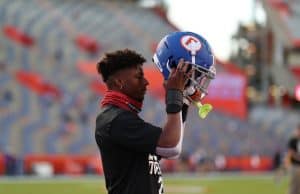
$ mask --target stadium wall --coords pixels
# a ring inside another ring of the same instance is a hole
[[[103,171],[101,159],[99,155],[65,155],[61,154],[55,155],[50,155],[46,154],[42,155],[34,154],[26,155],[23,159],[22,169],[23,174],[28,175],[32,175],[36,174],[34,166],[41,164],[46,164],[50,166],[53,171],[53,175],[66,175],[77,176],[87,174],[94,174],[103,175]],[[221,159],[219,158],[214,161],[215,171],[230,171],[253,172],[262,172],[269,171],[273,169],[273,161],[271,157],[261,156],[233,156],[229,157],[224,157]],[[177,160],[162,160],[162,170],[166,172],[172,172],[177,171],[175,167],[179,165]],[[7,164],[3,155],[0,155],[0,175],[4,175],[7,174],[6,171]],[[188,169],[196,169],[198,164],[196,164],[189,160],[188,165],[189,165]]]

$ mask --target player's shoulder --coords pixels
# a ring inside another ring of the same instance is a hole
[[[97,117],[100,117],[114,115],[119,115],[123,113],[123,112],[127,112],[127,111],[116,106],[110,105],[106,106],[105,106],[101,108],[99,112]]]
[[[96,119],[96,123],[102,124],[111,122],[117,118],[121,115],[123,115],[128,111],[126,111],[115,106],[106,106],[101,108]]]
[[[110,105],[108,106],[106,106],[100,109],[100,111],[98,114],[97,119],[96,117],[97,122],[101,120],[109,120],[109,122],[113,121],[122,122],[124,121],[125,122],[129,120],[141,120],[141,119],[137,114],[127,110],[122,109],[116,106]]]
[[[123,124],[128,124],[133,122],[134,123],[139,122],[143,122],[143,121],[137,114],[130,111],[124,110],[118,114],[116,118],[115,116],[114,122],[116,122],[120,124],[125,123]]]

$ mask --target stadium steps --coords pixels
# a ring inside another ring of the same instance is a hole
[[[79,129],[77,128],[80,126],[74,126],[74,127],[75,128],[70,131],[66,131],[59,136],[56,142],[58,148],[58,152],[59,151],[63,153],[69,153],[69,146],[75,141],[79,138],[80,134],[81,134]]]
[[[51,130],[47,131],[43,134],[44,136],[44,149],[46,153],[52,154],[59,153],[59,148],[57,144],[57,140],[62,132],[63,132],[63,124],[61,123],[59,123],[59,126],[53,125],[50,126]],[[52,127],[53,126],[55,127]]]
[[[84,140],[86,136],[86,128],[81,125],[80,120],[80,115],[81,111],[82,111],[80,107],[82,107],[86,106],[86,102],[85,97],[86,93],[84,92],[85,90],[85,86],[83,85],[81,86],[79,86],[73,95],[74,96],[75,96],[74,100],[71,103],[71,108],[70,106],[67,110],[70,112],[73,112],[74,117],[73,120],[76,124],[77,127],[76,128],[73,132],[71,137],[70,138],[70,143],[67,144],[69,145],[66,145],[66,149],[71,153],[80,153],[80,147],[81,145],[84,146]],[[84,103],[78,106],[78,104],[77,106],[78,101],[82,101],[79,103]],[[78,107],[79,108],[74,108],[74,107]]]
[[[66,150],[68,153],[75,154],[82,153],[81,149],[83,149],[86,145],[85,139],[89,139],[86,137],[90,137],[88,132],[90,132],[86,128],[78,123],[78,128],[76,134],[74,135],[70,141],[70,143],[66,146]]]
[[[16,50],[18,50],[16,45],[9,40],[5,39],[4,38],[3,44],[4,42],[4,48],[6,49],[6,53],[8,53],[7,57],[4,60],[5,63],[8,64],[7,69],[8,74],[10,77],[10,81],[4,86],[10,89],[11,90],[13,97],[13,102],[9,107],[8,112],[3,118],[1,126],[3,126],[3,130],[1,132],[1,142],[5,145],[10,146],[13,152],[18,152],[17,147],[13,146],[15,145],[10,142],[13,142],[12,138],[14,137],[12,133],[15,132],[14,127],[14,126],[20,119],[22,115],[26,110],[28,108],[26,104],[24,101],[26,98],[26,93],[24,96],[23,89],[20,85],[16,83],[14,76],[14,72],[19,65],[17,60],[16,59],[20,52]]]
[[[119,9],[122,15],[130,24],[132,26],[138,31],[138,34],[142,34],[143,35],[143,39],[145,39],[144,45],[145,51],[147,53],[144,53],[148,60],[150,60],[153,52],[152,49],[153,44],[155,45],[160,39],[168,33],[173,31],[175,30],[172,26],[168,25],[166,25],[166,22],[154,13],[152,10],[139,7],[135,5],[128,4],[124,4],[120,3],[119,5]],[[149,24],[151,24],[151,28],[149,28]],[[161,30],[156,30],[159,29]]]
[[[99,106],[98,101],[94,103],[84,105],[82,110],[79,112],[81,113],[83,112],[90,115],[90,119],[88,119],[86,123],[82,123],[80,120],[80,115],[78,115],[77,123],[79,127],[80,133],[81,133],[77,140],[75,141],[71,144],[70,145],[68,149],[70,153],[89,153],[91,147],[95,146],[94,136],[95,124],[95,120],[97,115],[98,107]],[[90,98],[89,93],[85,94],[85,98]]]
[[[38,148],[37,145],[38,145],[36,141],[38,141],[38,139],[35,139],[35,134],[38,133],[41,128],[45,125],[42,120],[38,119],[33,121],[28,125],[24,127],[23,132],[23,139],[22,143],[23,147],[23,151],[22,152],[26,154],[31,153],[35,153],[37,148]]]
[[[145,45],[149,45],[146,37],[144,31],[142,31],[138,28],[137,28],[135,24],[131,22],[127,15],[126,15],[118,5],[122,4],[115,3],[107,3],[105,8],[115,14],[115,16],[130,35],[131,33],[133,37],[140,37],[139,41],[133,41],[131,45],[129,45],[132,49],[139,50],[139,52],[143,55],[144,55],[148,60],[150,56],[148,50],[147,51],[148,46],[144,47]],[[124,32],[122,33],[120,33],[120,37],[119,39],[123,39],[124,37]],[[119,41],[121,42],[123,40]]]
[[[21,120],[29,115],[31,116],[31,115],[27,113],[31,112],[35,112],[36,111],[31,111],[32,109],[36,109],[36,107],[31,105],[33,104],[29,102],[32,100],[32,96],[33,94],[28,91],[24,88],[20,88],[21,94],[22,92],[21,99],[23,100],[21,109],[18,112],[15,116],[16,121],[17,120]],[[30,65],[28,61],[29,53],[27,49],[22,48],[18,45],[11,45],[10,50],[16,50],[17,57],[14,56],[10,58],[14,58],[19,59],[21,60],[13,63],[15,63],[19,64],[22,68],[22,69],[29,70],[31,69]],[[21,24],[20,20],[25,19],[21,17],[21,15],[23,10],[22,8],[22,12],[20,9],[24,6],[16,5],[14,5],[14,7],[10,9],[14,10],[10,12],[12,19],[13,17],[12,21],[7,21],[10,23],[15,25],[19,25]],[[16,142],[15,146],[14,146],[17,150],[22,142],[23,141],[20,142],[21,137],[20,139],[19,136],[15,133],[19,134],[17,130],[16,129],[20,128],[23,130],[23,126],[12,126],[10,130],[14,132],[11,138],[7,137],[12,140],[9,142]],[[37,115],[32,116],[36,118]],[[10,18],[10,16],[7,17]],[[15,47],[15,49],[12,48]],[[20,55],[20,57],[17,56]],[[10,61],[9,58],[8,61]],[[10,43],[13,44],[15,43]]]
[[[17,155],[22,155],[24,154],[23,149],[23,134],[24,126],[28,125],[29,121],[30,123],[30,118],[27,116],[21,116],[18,118],[18,122],[15,122],[11,128],[11,133],[9,139],[9,147],[11,147],[14,154],[15,153]]]
[[[275,133],[279,136],[281,136],[287,138],[291,135],[293,131],[296,127],[299,122],[300,114],[300,112],[286,109],[279,108],[263,107],[257,106],[259,107],[254,107],[251,111],[249,115],[249,118],[251,122],[256,123],[262,126],[261,128],[263,128],[267,131],[271,131]],[[266,118],[265,115],[269,115]]]
[[[151,43],[159,41],[162,37],[166,35],[166,31],[168,33],[174,31],[174,28],[168,25],[151,10],[149,9],[144,9],[137,6],[131,6],[127,4],[126,4],[121,9],[131,22],[131,23],[136,25],[136,27],[140,29],[144,33],[147,38],[148,36],[148,43]],[[151,24],[151,28],[149,28],[149,23]],[[158,31],[157,29],[163,29]]]
[[[11,126],[14,120],[15,116],[16,115],[12,112],[8,111],[8,112],[5,116],[1,117],[4,118],[0,120],[1,122],[1,128],[0,133],[1,131],[0,142],[0,147],[6,148],[5,147],[10,144],[9,143],[11,129],[10,125]]]
[[[40,154],[49,153],[47,149],[45,144],[47,136],[52,132],[54,128],[51,126],[45,125],[43,126],[33,134],[34,144],[34,149],[35,153]]]
[[[37,130],[36,131],[33,135],[32,139],[34,139],[33,145],[34,151],[34,153],[39,154],[44,154],[46,152],[44,141],[45,133],[46,135],[49,128],[45,127],[42,127]]]
[[[26,89],[21,86],[14,81],[12,80],[8,86],[11,88],[14,97],[13,106],[11,106],[11,110],[13,114],[12,120],[8,121],[11,123],[7,123],[9,132],[11,134],[1,134],[2,137],[2,135],[8,140],[7,145],[10,145],[11,148],[14,153],[22,153],[20,149],[22,147],[21,143],[21,139],[22,139],[20,135],[22,134],[23,126],[28,122],[29,116],[27,113],[28,107],[27,100],[26,102],[27,97],[27,93]]]
[[[8,110],[4,116],[1,116],[1,127],[0,134],[1,132],[0,141],[0,146],[7,146],[11,145],[10,148],[14,149],[13,144],[11,144],[12,134],[14,131],[14,127],[13,129],[14,124],[18,123],[20,116],[20,110],[22,110],[23,104],[23,103],[21,99],[20,89],[18,85],[13,81],[11,81],[6,85],[7,89],[8,87],[12,93],[13,97],[13,102],[8,106]],[[11,150],[14,151],[16,150]]]
[[[2,26],[4,23],[6,17],[4,16],[6,16],[7,8],[11,2],[10,0],[4,0],[0,2],[0,25]]]

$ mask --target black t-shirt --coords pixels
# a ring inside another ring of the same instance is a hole
[[[292,137],[294,138],[291,138],[288,144],[289,149],[293,150],[296,153],[300,156],[300,138]],[[292,157],[291,159],[291,163],[295,165],[300,165],[300,161]]]
[[[107,190],[109,194],[158,194],[163,193],[163,187],[160,167],[159,164],[159,157],[155,153],[155,149],[162,129],[145,122],[135,114],[131,112],[122,110],[115,107],[111,107],[98,115],[96,123],[96,140],[101,154]],[[111,116],[115,114],[116,110],[118,112],[117,116]]]

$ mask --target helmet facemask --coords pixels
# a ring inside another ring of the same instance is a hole
[[[208,87],[212,79],[214,79],[216,74],[215,69],[213,66],[208,70],[203,68],[200,66],[193,64],[191,64],[191,68],[193,68],[192,74],[189,79],[189,80],[186,85],[186,90],[185,88],[184,95],[186,96],[190,96],[197,91],[200,92],[200,99],[197,100],[202,100],[208,93]]]

